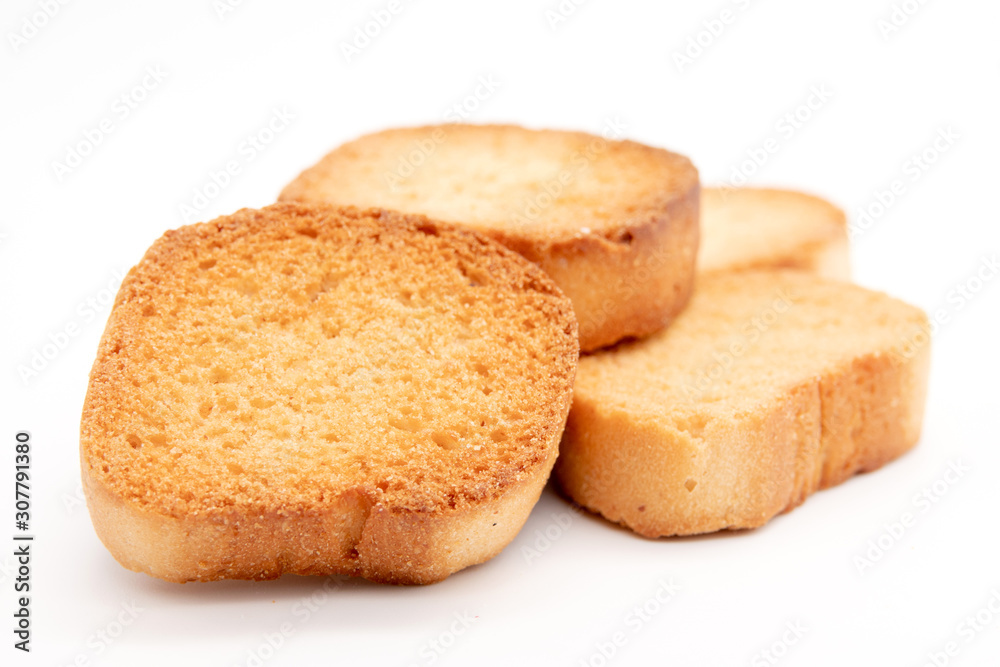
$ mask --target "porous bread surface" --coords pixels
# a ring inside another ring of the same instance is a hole
[[[698,172],[686,157],[629,141],[614,141],[584,133],[526,129],[514,126],[461,124],[387,130],[359,138],[334,150],[284,188],[279,199],[377,207],[421,214],[479,230],[540,265],[572,300],[580,325],[580,343],[583,350],[597,349],[629,336],[641,337],[660,329],[682,309],[690,295],[698,243]]]
[[[796,191],[752,188],[707,187],[702,190],[701,209],[702,241],[699,249],[698,268],[701,272],[771,268],[795,268],[809,271],[831,279],[846,280],[850,278],[849,248],[846,217],[842,210],[821,198]]]
[[[280,203],[172,231],[156,242],[122,284],[92,372],[81,428],[81,462],[95,525],[113,554],[129,566],[171,580],[275,577],[283,572],[360,574],[381,581],[428,582],[493,555],[517,532],[549,473],[569,404],[577,356],[576,325],[569,302],[542,272],[515,254],[481,236],[415,216]],[[144,546],[156,531],[174,531],[182,543],[161,561]],[[481,526],[501,507],[507,510],[492,535]],[[134,535],[121,537],[122,526],[99,523],[133,521]]]
[[[569,496],[586,507],[647,536],[679,535],[760,526],[778,513],[799,505],[811,492],[842,482],[855,473],[874,469],[907,451],[919,438],[926,387],[929,352],[926,316],[918,309],[884,295],[842,282],[826,280],[797,271],[751,271],[701,276],[690,305],[668,329],[647,339],[581,358],[573,403],[556,468],[556,478]]]

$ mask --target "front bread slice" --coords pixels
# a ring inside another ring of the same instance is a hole
[[[664,327],[687,303],[693,282],[698,243],[699,178],[689,159],[662,149],[576,132],[533,130],[513,126],[457,124],[389,130],[361,137],[335,149],[285,187],[279,199],[376,207],[426,215],[482,232],[538,264],[572,301],[579,323],[581,350],[588,351],[612,344],[624,338],[646,336]]]
[[[857,473],[873,470],[910,449],[920,437],[930,352],[927,319],[920,310],[879,293],[794,271],[746,272],[701,277],[689,307],[664,333],[580,359],[574,401],[554,474],[569,497],[586,507],[645,536],[689,535],[731,528],[753,528],[800,504],[811,492],[840,483]]]
[[[576,324],[569,301],[536,266],[484,237],[417,216],[293,204],[280,204],[178,229],[159,239],[124,280],[100,345],[84,407],[81,431],[81,476],[97,535],[123,566],[171,581],[274,578],[284,574],[348,574],[390,583],[429,583],[496,555],[518,532],[548,479],[568,411],[578,354]]]

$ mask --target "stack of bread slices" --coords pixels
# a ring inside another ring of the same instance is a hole
[[[171,231],[156,241],[123,283],[98,351],[83,412],[80,453],[84,486],[97,535],[123,566],[171,581],[275,578],[284,573],[353,575],[390,583],[430,583],[497,555],[520,530],[551,474],[567,499],[649,537],[757,527],[819,490],[898,458],[919,440],[928,369],[927,319],[919,309],[850,283],[846,220],[839,209],[811,195],[777,190],[700,188],[698,172],[687,158],[661,149],[584,134],[497,126],[450,125],[384,131],[342,145],[290,183],[274,205]]]

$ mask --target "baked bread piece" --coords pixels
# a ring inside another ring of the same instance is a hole
[[[825,280],[797,271],[747,272],[700,277],[690,305],[668,329],[650,338],[580,359],[574,400],[556,468],[556,478],[572,500],[647,537],[685,535],[760,526],[779,513],[793,509],[814,491],[843,482],[856,473],[874,470],[910,449],[919,439],[929,364],[927,320],[922,311],[889,297],[847,283]]]
[[[703,188],[701,206],[702,243],[699,251],[698,266],[700,272],[739,270],[762,268],[795,268],[805,270],[831,279],[850,280],[849,246],[846,219],[843,211],[819,197],[788,190],[745,188]]]
[[[687,303],[692,285],[698,241],[699,184],[697,171],[686,157],[629,141],[610,141],[584,133],[530,130],[512,126],[447,125],[390,130],[368,135],[337,148],[285,187],[279,199],[377,207],[421,214],[479,230],[541,266],[571,299],[579,322],[581,350],[594,350],[627,337],[644,337],[664,327]]]
[[[157,241],[124,280],[100,345],[84,407],[81,432],[82,475],[92,519],[100,539],[123,566],[174,582],[231,578],[271,579],[282,575],[344,573],[390,583],[429,583],[496,555],[519,531],[549,476],[570,402],[578,351],[572,305],[537,267],[487,238],[422,218],[377,211],[280,204],[174,230]]]

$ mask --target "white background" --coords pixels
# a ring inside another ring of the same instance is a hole
[[[971,636],[963,622],[1000,593],[1000,451],[997,432],[1000,280],[989,281],[967,302],[956,293],[1000,247],[996,198],[999,146],[1000,5],[989,1],[904,2],[914,14],[887,36],[878,25],[894,11],[890,0],[657,2],[591,0],[553,27],[545,15],[552,2],[405,1],[387,26],[348,62],[341,48],[387,2],[245,2],[220,17],[213,1],[145,3],[103,0],[67,3],[32,33],[41,4],[18,0],[2,7],[0,165],[1,442],[0,539],[11,545],[14,433],[25,428],[33,437],[33,653],[12,650],[12,548],[0,545],[0,632],[3,664],[247,665],[262,653],[268,665],[371,664],[579,664],[767,665],[761,651],[774,645],[782,665],[921,665],[956,641],[955,665],[995,664],[1000,654],[1000,613]],[[771,137],[778,145],[748,181],[815,191],[844,207],[854,222],[898,178],[906,189],[854,239],[856,280],[947,316],[936,338],[925,435],[917,449],[885,469],[823,492],[758,531],[689,539],[645,540],[591,516],[568,517],[569,506],[548,489],[516,541],[494,560],[429,587],[398,589],[349,580],[305,606],[323,580],[292,577],[269,583],[168,584],[122,569],[99,543],[79,496],[78,423],[89,370],[118,279],[164,231],[186,223],[181,211],[228,160],[239,160],[240,172],[189,221],[270,203],[285,183],[335,145],[362,133],[390,126],[445,121],[450,108],[475,93],[480,76],[499,82],[496,91],[475,102],[469,120],[600,131],[607,119],[621,119],[630,138],[689,154],[707,182],[726,182]],[[113,130],[61,180],[53,165],[107,117]],[[36,376],[23,380],[18,369],[70,324],[78,330]],[[240,145],[267,125],[275,108],[295,116],[252,160]],[[813,87],[825,87],[830,96],[791,135],[778,124],[809,99]],[[166,76],[123,118],[121,99],[157,66]],[[928,169],[912,172],[913,162],[948,127],[957,137]],[[861,573],[857,561],[880,536],[889,549]],[[943,495],[925,511],[912,498],[936,482]],[[681,68],[675,59],[701,32],[702,52]],[[897,540],[884,532],[907,511],[917,519]],[[653,603],[662,579],[680,586],[669,603]],[[609,661],[598,650],[619,631],[626,641]],[[943,481],[951,461],[969,468],[953,485]],[[284,622],[292,631],[275,652],[266,646]],[[655,612],[639,623],[631,610],[648,603]],[[800,639],[785,633],[788,622],[806,628]],[[472,616],[471,626],[454,625],[455,614]],[[430,648],[432,640],[451,645],[441,654]],[[725,8],[729,24],[712,24]]]

